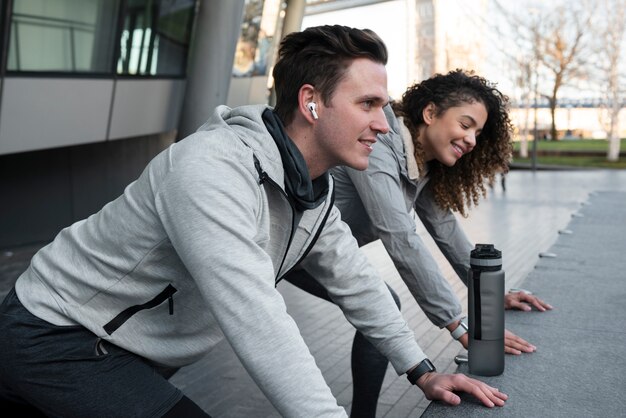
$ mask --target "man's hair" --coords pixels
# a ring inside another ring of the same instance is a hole
[[[308,28],[300,32],[293,32],[287,35],[281,42],[278,54],[278,58],[273,71],[276,99],[275,111],[286,126],[291,122],[298,104],[298,92],[302,85],[311,84],[321,95],[324,104],[328,106],[337,85],[343,78],[347,69],[354,59],[365,58],[386,65],[388,57],[387,49],[383,41],[372,31],[368,29],[362,30],[339,25],[326,25]]]
[[[508,113],[508,97],[504,95],[491,83],[470,71],[457,69],[444,75],[438,74],[408,88],[403,95],[401,102],[393,103],[394,112],[399,116],[403,116],[405,124],[411,133],[416,151],[416,159],[420,168],[424,168],[423,151],[417,139],[420,126],[424,124],[423,111],[431,102],[436,106],[435,115],[440,118],[448,109],[468,103],[480,102],[485,106],[488,115],[487,120],[481,132],[476,139],[476,145],[473,150],[458,160],[454,166],[448,167],[438,161],[430,161],[429,166],[429,175],[435,198],[440,207],[457,211],[465,216],[465,208],[477,204],[480,198],[486,194],[485,183],[493,184],[497,172],[506,173],[512,154],[512,144],[511,140],[512,126]]]

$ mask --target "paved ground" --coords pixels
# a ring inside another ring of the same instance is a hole
[[[515,170],[507,175],[505,192],[499,183],[478,207],[472,210],[468,218],[461,221],[470,239],[475,242],[494,243],[503,253],[504,268],[508,287],[518,286],[535,267],[539,253],[549,250],[559,236],[558,231],[566,227],[573,216],[589,198],[589,193],[602,190],[615,191],[626,191],[626,171],[587,170],[583,171],[535,171]],[[201,361],[180,371],[172,378],[173,382],[214,417],[278,417],[278,414],[247,374],[225,341]],[[335,306],[315,298],[286,283],[280,283],[279,289],[286,301],[289,311],[300,327],[302,334],[339,403],[349,410],[351,399],[350,350],[353,330]],[[454,356],[463,350],[459,344],[451,340],[448,332],[437,329],[429,323],[400,279],[380,242],[375,242],[363,248],[385,279],[400,295],[403,305],[402,310],[419,343],[440,370],[455,371]],[[376,416],[395,418],[420,416],[429,404],[418,389],[410,386],[404,377],[397,377],[391,368],[387,372]],[[0,296],[4,295],[18,275],[26,266],[34,250],[40,246],[0,250]],[[465,305],[467,291],[440,254],[433,250],[445,273]],[[434,249],[434,244],[419,224],[417,229],[430,247]]]
[[[482,417],[498,413],[510,417],[623,417],[626,409],[626,400],[623,395],[626,384],[626,328],[616,324],[626,317],[624,273],[626,262],[623,256],[626,245],[626,192],[594,192],[588,201],[571,220],[567,228],[550,250],[556,257],[542,259],[521,285],[538,291],[559,308],[546,314],[513,312],[506,312],[507,327],[532,338],[541,347],[534,355],[508,358],[503,375],[481,379],[509,394],[509,399],[500,411],[492,411],[479,405],[474,399],[465,396],[460,406],[454,408],[438,402],[431,403],[422,417]],[[464,364],[459,367],[460,372],[469,373],[468,365]]]

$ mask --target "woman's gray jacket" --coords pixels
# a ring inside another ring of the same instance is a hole
[[[427,230],[463,282],[467,281],[470,253],[473,248],[452,212],[448,210],[443,210],[436,205],[427,177],[414,180],[409,177],[404,143],[398,119],[393,114],[389,105],[384,110],[391,129],[388,134],[378,136],[378,142],[374,144],[367,170],[359,171],[341,166],[332,170],[335,181],[336,196],[335,203],[340,210],[342,218],[349,225],[360,246],[380,239],[404,282],[430,320],[439,327],[443,327],[462,317],[462,308],[450,284],[441,272],[436,262],[417,232],[413,211],[417,214]]]
[[[295,231],[291,228],[294,214],[284,190],[284,171],[277,147],[260,117],[267,106],[248,106],[232,109],[221,105],[197,132],[156,155],[138,179],[129,185],[122,195],[95,214],[62,230],[54,241],[36,254],[28,270],[16,281],[17,296],[30,312],[56,325],[82,325],[98,336],[155,362],[180,368],[201,358],[225,335],[247,370],[282,416],[295,417],[345,416],[345,410],[338,406],[274,284],[299,262],[319,280],[355,327],[364,333],[389,359],[399,375],[426,358],[381,279],[360,249],[332,201],[332,180],[326,201],[318,207],[304,212]]]

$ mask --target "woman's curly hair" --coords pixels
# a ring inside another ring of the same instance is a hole
[[[435,160],[428,163],[428,171],[436,202],[442,209],[451,209],[466,217],[466,209],[477,205],[480,198],[486,195],[485,184],[493,185],[497,172],[507,173],[512,153],[512,144],[511,140],[512,126],[508,113],[508,97],[504,95],[491,83],[474,73],[457,69],[445,75],[438,74],[407,89],[403,95],[401,101],[392,103],[395,115],[404,117],[404,122],[411,134],[415,149],[415,156],[419,169],[423,174],[426,165],[422,145],[418,142],[419,128],[424,123],[423,110],[432,102],[436,108],[436,116],[440,117],[450,108],[469,103],[479,102],[485,105],[488,116],[485,125],[476,140],[476,145],[471,153],[463,155],[451,168]]]

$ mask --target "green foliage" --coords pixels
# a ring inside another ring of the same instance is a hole
[[[607,161],[606,157],[608,150],[608,140],[586,139],[579,140],[563,140],[557,141],[541,140],[537,142],[537,148],[538,154],[536,162],[541,165],[547,165],[592,168],[619,169],[626,169],[626,157],[621,156],[617,162],[611,162]],[[513,164],[531,164],[531,158],[519,158],[520,143],[515,141]],[[620,151],[622,154],[626,152],[626,138],[622,138],[620,146]],[[530,157],[533,144],[531,140],[528,144],[528,152]]]
[[[617,169],[626,169],[626,158],[622,157],[616,162],[611,162],[607,161],[606,156],[601,157],[591,156],[560,156],[556,157],[550,156],[537,157],[537,164],[542,165],[562,166],[573,167]],[[523,159],[518,157],[513,157],[513,164],[531,164],[531,159],[527,158]]]
[[[608,141],[599,139],[581,139],[579,140],[558,140],[560,141],[542,140],[538,141],[537,146],[537,151],[589,151],[608,152]],[[622,138],[620,148],[622,152],[626,151],[626,138]],[[517,140],[514,144],[514,150],[519,151],[520,144]],[[529,153],[532,148],[533,143],[529,140],[528,147]]]

